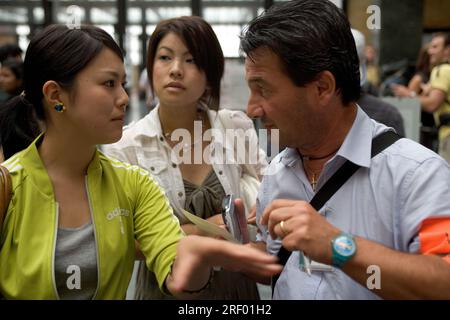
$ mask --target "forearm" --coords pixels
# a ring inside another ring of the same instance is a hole
[[[365,287],[368,285],[368,279],[373,273],[368,272],[368,267],[372,265],[379,267],[381,279],[380,284],[380,289],[373,289],[374,293],[386,299],[450,299],[450,265],[440,258],[436,256],[427,256],[404,253],[393,250],[371,241],[357,237],[357,253],[345,266],[342,270]]]
[[[199,270],[190,277],[185,289],[181,290],[174,285],[172,274],[173,270],[168,276],[165,281],[165,285],[169,292],[175,297],[179,299],[194,299],[198,298],[201,293],[208,288],[212,279],[212,268],[206,266],[197,269]]]
[[[439,106],[438,104],[437,106],[434,100],[434,99],[428,96],[420,96],[420,101],[422,110],[426,112],[432,113],[432,112],[436,111]]]
[[[253,248],[257,249],[263,252],[266,252],[266,243],[262,241],[257,241],[253,242],[247,243],[249,244],[247,245]]]
[[[418,94],[420,93],[421,89],[422,78],[420,76],[416,75],[411,79],[411,80],[408,85],[408,89],[411,91],[415,92]]]
[[[271,277],[265,277],[257,276],[253,274],[247,273],[245,273],[246,276],[255,281],[259,283],[265,284],[267,285],[271,283]],[[258,241],[254,242],[251,242],[247,244],[249,246],[258,250],[263,251],[261,252],[266,252],[266,243],[262,241]]]
[[[203,231],[195,225],[190,223],[186,223],[186,224],[181,225],[182,228],[185,233],[185,234],[190,235],[207,236],[211,236],[210,235]],[[225,227],[223,222],[222,215],[220,214],[215,214],[206,219],[209,223],[212,223],[220,227]]]
[[[189,223],[181,225],[182,230],[183,230],[186,235],[195,235],[204,236],[204,234],[198,227],[193,224]]]

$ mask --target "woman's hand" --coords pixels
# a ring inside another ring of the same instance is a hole
[[[209,278],[211,268],[215,266],[220,266],[227,270],[252,274],[259,277],[265,277],[280,273],[282,269],[281,265],[277,264],[277,258],[266,253],[251,247],[237,244],[226,241],[196,236],[186,236],[180,242],[177,249],[177,257],[174,263],[171,275],[166,279],[166,285],[169,291],[176,296],[184,298],[189,297],[184,291],[194,291],[205,286]]]
[[[206,219],[207,221],[215,224],[221,227],[225,227],[223,219],[222,214],[219,213],[219,214],[214,215]]]
[[[406,87],[402,85],[397,84],[393,84],[392,83],[391,88],[393,92],[396,97],[411,97],[412,91],[410,90]]]

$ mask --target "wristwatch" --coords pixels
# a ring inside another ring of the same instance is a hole
[[[342,232],[337,236],[331,240],[332,254],[332,265],[338,268],[342,268],[346,262],[354,256],[356,252],[356,243],[352,235],[344,232]]]

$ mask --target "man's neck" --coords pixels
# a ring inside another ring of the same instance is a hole
[[[356,102],[352,104],[344,107],[338,115],[330,120],[326,128],[324,128],[322,135],[313,141],[310,145],[297,147],[297,149],[302,158],[325,163],[337,152],[343,143],[356,118],[357,110]]]

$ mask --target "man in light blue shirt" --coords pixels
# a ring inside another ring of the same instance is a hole
[[[276,5],[250,23],[241,40],[241,45],[246,55],[246,78],[251,92],[248,104],[248,114],[253,117],[259,117],[267,129],[279,128],[280,142],[288,147],[273,160],[262,183],[257,204],[257,221],[260,232],[257,245],[276,255],[281,245],[292,253],[275,286],[273,299],[366,299],[387,298],[450,298],[450,167],[442,158],[411,140],[401,139],[371,159],[371,145],[373,137],[391,129],[370,119],[356,103],[360,93],[359,64],[354,42],[348,21],[342,12],[328,0],[299,0]],[[308,203],[315,194],[347,159],[361,167],[327,202],[318,212]]]

